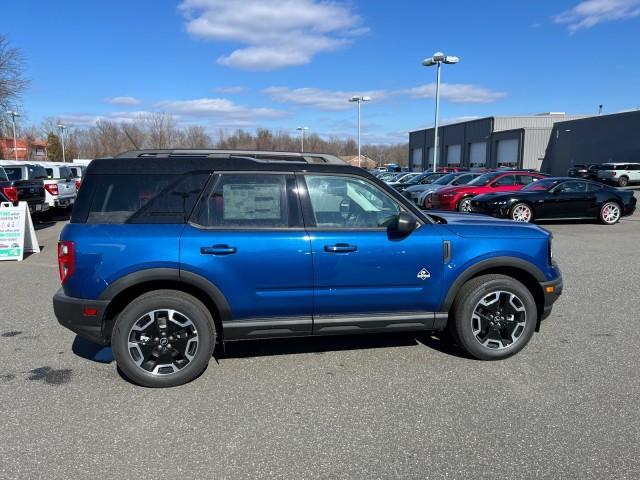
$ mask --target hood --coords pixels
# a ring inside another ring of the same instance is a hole
[[[507,237],[512,238],[545,238],[550,235],[547,231],[533,224],[495,218],[483,215],[479,215],[466,213],[442,212],[428,213],[430,217],[440,218],[446,222],[445,227],[458,236],[468,238],[503,238]]]

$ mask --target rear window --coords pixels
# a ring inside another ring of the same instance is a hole
[[[88,176],[81,190],[71,222],[83,222],[95,224],[184,223],[190,214],[201,192],[211,174],[198,172],[177,176],[173,174],[136,174]]]
[[[8,178],[8,179],[12,181],[21,180],[23,175],[22,168],[20,167],[5,167],[5,171]]]
[[[40,166],[30,165],[27,167],[28,171],[28,179],[31,180],[35,180],[46,179],[47,177],[47,173],[44,167]]]

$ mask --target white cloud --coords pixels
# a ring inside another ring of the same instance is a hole
[[[640,16],[640,0],[584,0],[572,8],[561,13],[553,17],[553,21],[558,24],[566,24],[569,30],[572,34],[581,29],[586,28],[590,28],[600,23],[634,18]]]
[[[384,99],[389,93],[383,90],[359,91],[342,91],[326,90],[309,87],[293,89],[286,87],[269,87],[262,92],[270,96],[272,100],[282,103],[289,103],[314,108],[325,111],[342,111],[355,108],[348,100],[352,97],[358,95],[369,96],[375,101]]]
[[[239,86],[229,86],[227,87],[217,87],[213,89],[214,92],[221,93],[233,94],[237,93],[241,93],[245,91],[245,87]]]
[[[257,108],[238,105],[227,99],[217,98],[201,98],[190,100],[170,100],[157,103],[156,106],[161,110],[173,114],[186,117],[207,117],[214,120],[233,121],[248,121],[256,119],[273,118],[280,118],[290,115],[285,111],[268,108]]]
[[[134,112],[112,112],[108,114],[84,113],[85,112],[75,113],[70,113],[64,114],[60,117],[60,121],[71,126],[78,127],[85,127],[94,126],[97,121],[126,122],[131,122],[140,117],[148,115],[152,112],[145,111],[136,111]]]
[[[491,103],[501,99],[507,96],[506,92],[497,91],[471,84],[454,84],[440,83],[440,95],[442,99],[456,103]],[[400,91],[399,93],[403,93],[408,95],[413,98],[435,98],[436,83],[431,83]]]
[[[308,64],[316,54],[337,49],[349,44],[355,36],[365,33],[367,29],[361,26],[362,20],[348,6],[333,2],[314,0],[243,0],[240,4],[235,0],[184,0],[178,7],[187,19],[186,29],[191,36],[208,40],[232,42],[244,46],[218,58],[218,64],[245,69],[258,70],[271,70],[285,67]]]
[[[104,99],[105,102],[118,105],[138,105],[142,103],[142,101],[134,97],[130,96],[118,96],[114,97],[109,97]]]

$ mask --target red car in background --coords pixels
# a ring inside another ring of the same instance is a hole
[[[485,193],[513,191],[519,190],[527,184],[549,176],[538,172],[524,171],[498,171],[486,173],[476,178],[469,183],[464,185],[446,187],[435,192],[431,197],[430,208],[440,210],[457,210],[463,212],[470,212],[470,201],[474,196]]]

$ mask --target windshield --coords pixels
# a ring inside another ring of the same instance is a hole
[[[403,176],[397,180],[399,183],[403,183],[403,184],[407,183],[417,176],[419,175],[416,173],[410,173]]]
[[[486,185],[496,178],[498,176],[502,174],[499,172],[492,172],[494,173],[490,173],[484,174],[476,178],[467,184],[469,185],[482,186]]]
[[[446,185],[448,184],[455,179],[458,175],[456,174],[451,173],[443,176],[439,178],[435,181],[432,183],[435,185]]]
[[[553,180],[550,179],[546,180],[541,180],[535,181],[525,186],[521,191],[547,191],[552,188],[560,182],[560,180]]]

